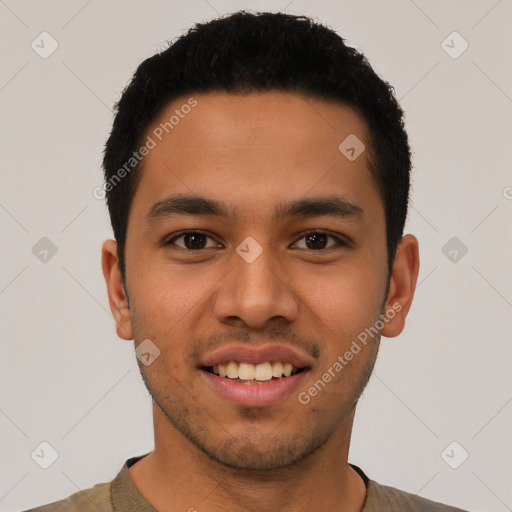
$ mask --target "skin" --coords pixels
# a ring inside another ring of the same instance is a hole
[[[375,337],[307,404],[300,404],[296,392],[273,406],[242,408],[218,396],[199,376],[198,358],[222,345],[271,343],[298,347],[314,361],[299,391],[307,391],[366,328],[375,324],[380,314],[399,304],[401,308],[380,332],[389,338],[402,332],[413,297],[419,268],[418,243],[413,235],[404,236],[398,248],[388,288],[386,237],[383,202],[368,167],[368,150],[351,162],[337,148],[349,134],[355,134],[369,148],[368,128],[360,116],[345,105],[287,93],[272,92],[237,95],[219,92],[193,95],[198,104],[144,159],[141,179],[131,206],[126,239],[126,282],[129,305],[118,266],[115,240],[103,242],[102,265],[118,335],[137,344],[148,337],[162,352],[148,367],[138,363],[153,400],[155,450],[130,468],[130,475],[142,495],[159,511],[202,510],[361,511],[366,493],[363,481],[347,463],[356,403],[373,369],[381,335]],[[305,216],[272,221],[274,205],[306,197],[334,196],[342,197],[361,208],[363,213],[349,218]],[[230,210],[229,218],[182,214],[149,222],[146,216],[153,203],[177,193],[198,195],[225,202]],[[198,230],[211,237],[201,239],[206,249],[186,250],[183,236],[167,247],[164,243],[184,230]],[[250,235],[262,246],[263,253],[249,265],[235,250]],[[338,245],[337,239],[320,238],[320,246],[308,244],[303,236],[318,229],[348,242]],[[147,134],[189,99],[184,97],[171,102]]]

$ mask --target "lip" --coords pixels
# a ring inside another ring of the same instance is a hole
[[[229,361],[242,362],[256,364],[267,362],[276,362],[289,363],[298,368],[308,368],[314,365],[315,359],[307,354],[295,348],[270,344],[258,346],[250,346],[238,344],[219,348],[204,356],[199,362],[199,367],[207,367],[216,365],[220,363],[228,363]]]
[[[200,373],[206,386],[210,387],[216,395],[221,397],[229,401],[235,405],[243,407],[269,407],[288,397],[298,388],[305,377],[309,374],[309,370],[304,370],[297,374],[272,380],[267,383],[251,384],[246,384],[213,374],[204,369],[200,369]]]

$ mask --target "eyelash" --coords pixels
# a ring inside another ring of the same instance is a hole
[[[348,244],[344,239],[338,236],[329,233],[324,231],[313,230],[302,235],[297,241],[301,240],[308,236],[313,235],[325,235],[330,238],[335,239],[337,243],[337,245],[315,250],[316,249],[306,249],[301,248],[301,250],[309,250],[315,252],[321,252],[330,249],[338,247],[347,246]],[[183,237],[188,234],[196,234],[205,236],[213,240],[213,238],[209,235],[200,231],[194,230],[189,230],[187,231],[183,231],[169,239],[164,242],[164,245],[167,246],[173,245],[176,240]],[[199,252],[208,249],[213,249],[211,248],[204,248],[195,250],[191,250],[184,247],[176,246],[180,249],[190,252]]]

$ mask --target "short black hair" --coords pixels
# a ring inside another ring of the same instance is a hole
[[[130,207],[141,173],[141,163],[133,157],[143,143],[143,137],[150,126],[170,102],[183,95],[220,91],[239,93],[274,91],[290,92],[344,104],[354,109],[368,125],[370,136],[370,167],[383,201],[385,212],[388,267],[391,271],[397,246],[402,237],[407,213],[410,182],[411,157],[407,134],[404,127],[403,112],[395,97],[393,88],[376,74],[363,54],[345,44],[344,39],[329,28],[308,17],[280,13],[239,11],[228,16],[197,24],[163,51],[143,61],[139,66],[115,107],[113,127],[105,147],[103,163],[105,179],[105,192],[114,235],[117,242],[120,272],[125,280],[125,243]]]

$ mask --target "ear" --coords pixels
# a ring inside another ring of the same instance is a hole
[[[419,269],[419,246],[416,237],[410,234],[404,236],[397,248],[393,265],[388,294],[385,305],[385,312],[388,320],[382,330],[382,335],[388,337],[396,337],[403,331],[405,324],[406,317],[411,306],[416,286]]]
[[[107,287],[110,307],[116,323],[116,331],[119,337],[125,340],[129,340],[133,339],[133,333],[131,323],[130,311],[127,298],[124,290],[122,277],[118,264],[117,243],[111,239],[105,241],[102,246],[102,268]]]

